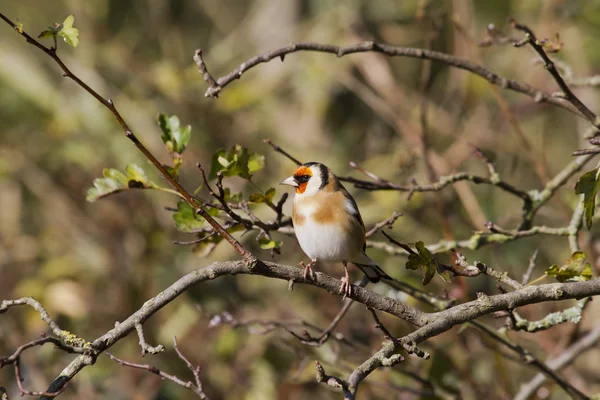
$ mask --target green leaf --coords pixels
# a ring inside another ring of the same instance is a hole
[[[560,282],[587,281],[592,278],[592,271],[590,263],[584,263],[586,257],[584,253],[580,251],[574,252],[563,266],[555,265],[550,266],[544,273],[548,276],[555,277]]]
[[[415,245],[418,253],[412,252],[414,253],[409,254],[408,259],[405,265],[406,269],[415,270],[422,267],[424,272],[424,275],[422,284],[427,285],[432,279],[440,267],[434,255],[427,249],[422,241],[418,241]]]
[[[176,153],[180,155],[184,152],[191,138],[191,125],[181,126],[179,118],[175,115],[169,117],[164,114],[159,113],[157,118],[158,124],[162,132],[161,139],[166,146],[170,153]]]
[[[194,232],[202,228],[205,220],[200,215],[196,214],[192,206],[188,202],[182,201],[177,204],[178,211],[173,214],[173,219],[175,222],[176,228],[180,231],[188,233]]]
[[[145,186],[150,186],[150,183],[144,170],[140,167],[135,164],[128,164],[126,167],[127,176],[129,181],[128,183],[131,187],[131,181],[135,181]]]
[[[224,200],[229,203],[237,203],[241,202],[242,198],[242,193],[237,193],[231,194],[231,192],[229,188],[224,188]]]
[[[73,15],[69,15],[62,23],[62,29],[58,30],[58,35],[64,39],[66,43],[73,47],[77,46],[79,42],[78,36],[79,32],[78,29],[73,27],[74,19],[75,19]]]
[[[223,169],[223,165],[218,161],[222,158],[226,161],[228,160],[225,158],[226,154],[226,150],[224,148],[220,148],[213,154],[211,164],[211,169],[209,175],[209,179],[216,179],[217,177],[218,172],[219,172]]]
[[[271,249],[277,249],[281,247],[283,243],[284,242],[280,241],[271,240],[265,237],[261,237],[259,240],[259,244],[261,248],[262,249],[266,250]]]
[[[263,194],[259,193],[254,193],[249,196],[248,201],[251,203],[264,203],[265,201],[265,197]]]
[[[238,176],[245,179],[249,179],[251,176],[249,172],[248,165],[249,158],[248,149],[240,145],[235,145],[230,151],[228,158],[232,161],[224,172],[224,176]]]
[[[578,181],[575,187],[575,194],[584,194],[584,201],[585,219],[588,230],[591,229],[592,221],[595,211],[595,198],[600,186],[599,176],[600,174],[600,167],[581,176]]]
[[[94,180],[93,187],[88,190],[86,198],[88,202],[93,202],[103,197],[126,190],[133,189],[159,188],[155,184],[149,181],[143,169],[133,163],[126,166],[126,175],[115,169],[103,169],[103,178],[98,178]]]
[[[276,192],[274,188],[270,188],[264,193],[266,194],[259,193],[255,193],[249,196],[248,201],[251,203],[264,203],[271,202]]]
[[[272,201],[274,196],[275,196],[276,191],[275,188],[269,188],[265,193],[264,198],[265,196],[265,202],[270,202]]]
[[[447,283],[451,283],[454,275],[453,274],[449,269],[443,267],[443,265],[439,264],[437,272],[440,277]]]
[[[264,156],[254,153],[249,153],[247,148],[240,145],[235,145],[227,153],[225,149],[218,149],[213,155],[209,177],[211,179],[216,179],[218,172],[222,173],[226,177],[237,176],[249,180],[254,172],[258,171],[264,167]]]
[[[51,27],[49,30],[45,30],[41,32],[38,36],[38,38],[47,38],[55,36],[57,33],[57,31],[54,31]]]
[[[250,174],[253,174],[258,171],[264,168],[265,162],[265,156],[257,153],[252,153],[254,154],[250,154],[248,162],[248,169]]]

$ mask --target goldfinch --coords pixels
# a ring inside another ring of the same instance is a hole
[[[300,263],[305,269],[304,274],[305,280],[315,275],[312,268],[318,260],[328,262],[342,262],[345,272],[339,294],[344,294],[344,298],[351,294],[351,286],[347,267],[347,263],[351,262],[361,269],[371,282],[377,282],[382,278],[392,280],[365,252],[366,245],[365,228],[356,202],[329,168],[321,163],[309,162],[299,166],[292,176],[284,180],[279,184],[294,186],[296,194],[293,201],[292,220],[297,238],[301,248],[312,261],[308,264]]]

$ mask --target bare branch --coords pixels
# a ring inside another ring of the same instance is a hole
[[[502,335],[488,326],[477,321],[471,321],[470,323],[478,329],[484,332],[495,340],[501,343],[519,354],[524,362],[534,366],[541,370],[545,375],[557,383],[568,395],[574,399],[587,400],[590,398],[584,394],[558,375],[547,365],[538,359],[527,350],[518,344],[510,340],[506,335]]]
[[[139,364],[126,361],[116,357],[108,352],[104,352],[110,359],[116,362],[120,365],[136,369],[146,370],[152,373],[177,384],[191,391],[196,394],[199,398],[204,400],[208,399],[202,389],[202,386],[194,383],[190,381],[185,381],[174,375],[169,374],[165,372],[154,366],[146,364]]]
[[[525,33],[525,37],[524,42],[529,44],[538,54],[544,62],[544,66],[552,76],[562,91],[565,99],[574,105],[587,120],[593,125],[598,128],[600,127],[600,118],[585,105],[570,89],[560,74],[552,61],[546,53],[542,45],[538,40],[533,32],[528,26],[518,23],[515,19],[510,19],[512,27]],[[520,42],[512,44],[516,47],[520,47],[524,44]]]
[[[596,345],[600,340],[600,324],[598,324],[585,336],[573,344],[559,355],[558,357],[546,363],[549,369],[553,371],[558,371],[564,368],[573,362],[578,356],[591,347]],[[514,398],[514,400],[526,400],[532,397],[535,393],[543,384],[547,379],[545,375],[539,372],[530,382],[521,385],[519,391]]]
[[[600,279],[584,282],[560,283],[530,286],[511,293],[488,296],[483,295],[477,300],[455,306],[447,310],[433,313],[424,313],[397,300],[382,296],[359,286],[355,287],[350,298],[374,309],[386,312],[404,320],[420,328],[405,338],[405,343],[417,344],[450,329],[454,326],[494,312],[536,303],[594,296],[600,294]],[[134,330],[136,325],[145,321],[191,286],[225,275],[250,274],[307,284],[323,289],[336,296],[339,292],[342,282],[317,271],[317,281],[304,278],[303,270],[297,267],[259,261],[250,269],[241,260],[215,263],[185,275],[162,292],[145,303],[140,309],[107,333],[93,341],[91,345],[97,352],[105,351]],[[52,392],[59,390],[82,369],[93,362],[93,358],[80,355],[58,376],[47,391]],[[381,364],[375,363],[365,371],[370,372]],[[385,359],[389,359],[393,352],[385,351],[383,355]]]
[[[275,58],[283,59],[288,54],[300,51],[313,51],[333,54],[339,57],[350,54],[365,52],[377,52],[393,57],[405,57],[425,59],[441,62],[450,66],[468,71],[482,78],[495,85],[524,94],[533,98],[536,102],[552,104],[568,110],[575,113],[580,114],[577,108],[563,99],[559,98],[523,83],[502,77],[476,63],[441,52],[418,48],[392,46],[371,41],[365,42],[343,47],[333,45],[316,43],[293,43],[283,47],[269,51],[249,59],[228,74],[216,79],[216,84],[210,86],[205,93],[205,97],[217,97],[224,87],[241,77],[243,73],[259,64],[268,62]],[[196,50],[196,64],[200,63],[205,66],[201,50]]]
[[[285,151],[279,146],[274,143],[269,139],[264,139],[263,142],[270,145],[274,150],[275,151],[283,155],[297,165],[301,165],[302,163]]]

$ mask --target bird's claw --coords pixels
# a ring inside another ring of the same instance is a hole
[[[343,294],[342,302],[343,301],[348,297],[351,297],[352,293],[352,286],[353,286],[350,282],[348,277],[345,276],[345,277],[340,278],[342,283],[339,290],[338,294]]]
[[[313,260],[307,264],[305,264],[302,260],[298,265],[304,268],[304,279],[307,280],[315,280],[316,282],[316,274],[313,269],[312,267],[316,264],[316,260]]]

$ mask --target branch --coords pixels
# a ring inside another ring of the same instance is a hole
[[[84,349],[68,345],[65,344],[58,339],[53,337],[49,337],[43,334],[41,338],[24,344],[18,347],[12,355],[8,357],[0,357],[0,368],[12,364],[14,367],[15,375],[21,396],[25,395],[34,396],[45,396],[54,397],[60,394],[65,388],[64,386],[61,391],[54,393],[35,391],[31,391],[24,388],[23,384],[24,378],[22,375],[20,367],[20,358],[23,352],[30,348],[43,345],[47,343],[51,343],[55,345],[55,347],[68,353],[84,353]],[[8,399],[6,392],[3,392],[4,388],[0,387],[1,400]]]
[[[548,377],[553,380],[573,399],[589,400],[589,397],[584,394],[558,375],[546,364],[535,357],[526,349],[509,339],[506,335],[502,335],[488,326],[477,321],[471,321],[471,324],[491,337],[519,354],[524,362],[527,364],[531,364],[539,369]]]
[[[533,32],[528,26],[519,23],[515,20],[511,18],[510,21],[513,28],[525,32],[525,37],[524,41],[512,44],[516,47],[520,47],[528,43],[538,54],[542,59],[544,63],[544,67],[548,70],[562,91],[562,97],[568,101],[593,125],[598,128],[600,128],[600,118],[585,105],[570,89],[558,71],[555,65],[546,53],[542,45],[538,40]]]
[[[174,338],[174,346],[179,356],[188,366],[193,372],[195,379],[195,383],[190,381],[185,381],[175,375],[172,375],[165,372],[154,366],[146,364],[138,364],[122,360],[107,352],[103,353],[106,355],[112,360],[123,366],[124,366],[136,369],[146,370],[152,373],[177,384],[195,393],[200,399],[204,400],[208,399],[203,390],[201,382],[199,378],[199,367],[193,367],[186,358],[182,355],[177,347],[176,340]]]
[[[148,344],[145,339],[144,334],[143,328],[141,323],[135,324],[135,328],[137,332],[139,340],[139,344],[142,350],[141,352],[143,357],[147,354],[157,354],[164,351],[165,347],[161,344],[154,347]]]
[[[71,79],[85,90],[110,111],[122,128],[127,138],[131,140],[134,144],[156,168],[164,179],[191,205],[196,213],[201,215],[242,257],[248,263],[252,263],[254,258],[252,254],[238,241],[228,232],[210,215],[206,212],[198,201],[168,172],[160,161],[140,142],[118,111],[112,99],[106,99],[70,71],[57,54],[54,47],[47,48],[20,28],[4,15],[0,12],[0,18],[12,27],[15,31],[26,39],[26,41],[42,51],[50,57],[59,65],[63,72],[63,76]]]
[[[518,330],[523,330],[531,333],[549,329],[554,326],[567,322],[571,322],[576,324],[581,321],[583,310],[591,299],[589,297],[579,301],[578,301],[576,305],[559,312],[550,313],[540,320],[536,321],[529,321],[515,314],[515,321],[513,329]]]
[[[339,57],[350,54],[365,52],[377,52],[392,57],[399,56],[437,61],[459,69],[463,69],[483,78],[492,84],[527,95],[539,103],[546,103],[555,105],[580,115],[579,110],[567,101],[520,82],[508,79],[498,75],[482,66],[471,61],[440,52],[418,48],[392,46],[371,41],[342,47],[333,45],[316,43],[293,43],[283,47],[271,50],[251,58],[244,62],[230,73],[217,79],[208,80],[209,86],[205,93],[205,97],[217,98],[222,89],[234,81],[241,78],[244,72],[262,63],[268,62],[275,58],[279,58],[283,61],[286,55],[292,53],[300,51],[312,51],[333,54]],[[206,66],[202,58],[202,51],[197,49],[193,58],[206,81],[207,77],[204,73]]]
[[[433,313],[425,313],[394,299],[386,297],[358,286],[354,288],[351,299],[376,310],[386,312],[419,327],[416,331],[407,336],[407,342],[416,344],[450,329],[454,326],[490,313],[535,303],[593,296],[600,294],[600,279],[584,282],[560,283],[530,286],[511,293],[488,296],[483,295],[479,299],[453,307],[447,310]],[[251,274],[311,285],[325,290],[334,295],[338,295],[342,282],[319,272],[315,281],[304,278],[303,270],[294,266],[287,266],[269,262],[257,261],[250,270],[243,261],[227,261],[214,263],[184,276],[153,298],[147,301],[140,309],[107,333],[92,342],[91,347],[97,352],[105,351],[134,330],[136,325],[142,323],[176,298],[188,288],[199,283],[226,275]],[[50,392],[58,391],[81,370],[94,362],[94,356],[86,356],[80,355],[55,379],[48,390]],[[384,356],[387,360],[393,353]],[[373,363],[373,369],[378,367]]]
[[[553,371],[559,371],[572,363],[577,357],[600,341],[600,324],[598,324],[585,336],[565,350],[557,357],[547,362],[547,367]],[[533,396],[537,390],[541,387],[546,380],[546,375],[539,373],[530,381],[528,383],[522,384],[518,392],[514,398],[514,400],[526,400]]]

